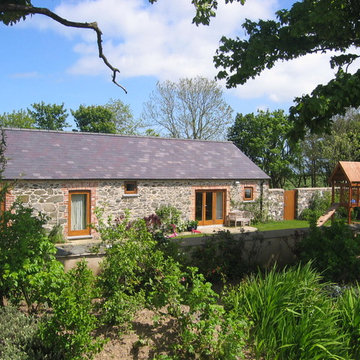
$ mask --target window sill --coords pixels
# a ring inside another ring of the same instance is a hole
[[[67,239],[70,240],[78,240],[87,239],[91,239],[94,237],[91,235],[79,235],[77,236],[68,236]]]
[[[122,198],[136,198],[141,196],[138,194],[124,194],[123,193]]]

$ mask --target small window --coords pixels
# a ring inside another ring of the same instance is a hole
[[[135,181],[126,181],[124,184],[124,190],[125,194],[137,194],[137,182]]]
[[[69,236],[79,236],[90,235],[91,230],[89,225],[90,225],[90,191],[70,191],[69,194]]]
[[[253,187],[245,187],[244,190],[244,200],[246,201],[253,200]]]

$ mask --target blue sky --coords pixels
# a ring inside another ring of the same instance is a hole
[[[0,59],[0,86],[1,90],[0,113],[24,109],[37,102],[64,104],[67,109],[76,109],[81,105],[103,105],[111,98],[121,100],[130,107],[136,118],[141,115],[143,103],[147,100],[157,81],[172,80],[200,75],[213,78],[217,72],[211,61],[222,35],[243,37],[242,23],[245,17],[255,20],[273,17],[276,10],[291,7],[292,0],[248,0],[244,7],[239,4],[220,5],[217,16],[208,27],[197,27],[190,23],[194,13],[190,0],[160,0],[154,5],[149,5],[146,0],[60,0],[39,1],[33,0],[34,6],[46,6],[70,20],[79,21],[97,21],[103,32],[105,53],[111,63],[120,69],[118,80],[128,91],[127,95],[111,82],[111,73],[98,58],[95,35],[91,30],[65,28],[39,14],[12,27],[0,24],[0,40],[2,51]],[[334,75],[328,64],[329,54],[307,56],[290,62],[280,63],[273,69],[235,89],[224,89],[224,97],[234,110],[233,114],[255,112],[259,109],[288,109],[294,97],[310,92],[318,83],[326,82]]]

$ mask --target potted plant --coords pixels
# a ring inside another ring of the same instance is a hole
[[[189,231],[196,230],[198,225],[198,221],[196,220],[189,220],[187,223],[187,230]]]

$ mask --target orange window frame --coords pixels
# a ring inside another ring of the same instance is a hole
[[[90,191],[83,191],[78,190],[74,191],[69,191],[69,200],[68,227],[68,235],[71,236],[81,236],[90,235],[91,233],[90,225],[91,219],[91,214]],[[71,230],[72,226],[71,222],[72,206],[72,196],[75,195],[85,195],[86,203],[86,227],[85,229],[77,230]]]
[[[138,192],[137,181],[125,181],[124,184],[124,193],[127,194],[137,194]],[[133,190],[129,190],[128,191],[127,186],[130,185],[134,186],[134,189]]]
[[[254,188],[251,186],[246,186],[248,187],[244,187],[244,192],[243,197],[244,201],[250,201],[254,199]],[[250,196],[248,197],[247,195],[247,191],[250,191]]]

